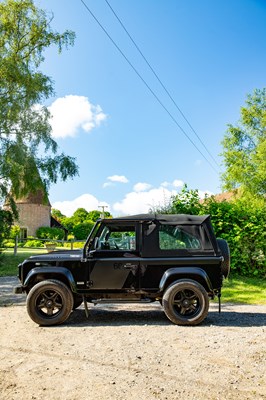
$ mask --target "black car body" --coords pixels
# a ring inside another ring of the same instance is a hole
[[[34,321],[42,325],[51,325],[64,322],[72,310],[82,303],[82,299],[85,303],[122,302],[149,302],[157,300],[161,302],[168,317],[174,323],[185,325],[195,325],[201,322],[208,314],[209,298],[220,295],[223,279],[229,272],[229,250],[226,242],[215,237],[209,216],[177,215],[162,215],[145,214],[133,216],[101,220],[97,221],[82,250],[66,251],[56,251],[46,255],[32,256],[19,265],[19,278],[22,285],[16,288],[16,293],[27,292],[27,306],[29,314]]]

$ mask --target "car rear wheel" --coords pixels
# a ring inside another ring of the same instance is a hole
[[[163,296],[162,304],[166,315],[172,322],[178,325],[197,325],[205,319],[208,313],[209,307],[209,300],[207,292],[202,285],[195,281],[188,279],[186,280],[180,280],[175,282],[167,288]]]
[[[38,283],[31,289],[27,297],[27,311],[32,320],[38,324],[44,326],[49,326],[61,324],[68,318],[73,308],[73,298],[72,293],[66,285],[60,281],[56,280],[47,280]]]

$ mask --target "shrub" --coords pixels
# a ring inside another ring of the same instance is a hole
[[[232,202],[218,202],[213,199],[209,199],[204,206],[205,212],[210,214],[216,235],[223,238],[228,241],[231,253],[231,269],[240,275],[251,276],[257,275],[262,277],[266,275],[266,234],[265,229],[266,217],[266,210],[255,207],[251,204],[244,203],[240,200]]]
[[[59,228],[41,227],[37,229],[36,234],[37,238],[44,239],[64,240],[64,234],[65,236],[64,230],[63,230]]]
[[[8,240],[4,240],[2,244],[3,247],[6,248],[14,248],[15,244],[16,243],[12,240],[6,239]]]
[[[25,248],[43,247],[44,247],[44,246],[43,242],[35,239],[31,240],[27,240],[25,244],[24,245]]]

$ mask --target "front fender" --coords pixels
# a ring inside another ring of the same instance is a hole
[[[210,280],[207,274],[203,269],[196,267],[181,267],[179,268],[171,268],[165,271],[165,272],[162,277],[160,282],[159,287],[160,292],[163,292],[166,287],[167,287],[169,282],[171,283],[175,280],[177,280],[181,278],[186,278],[195,280],[199,282],[199,283],[203,283],[203,286],[209,291],[213,291],[212,285]]]
[[[38,267],[31,269],[26,278],[23,287],[26,288],[34,278],[38,275],[42,275],[42,277],[46,277],[44,276],[47,275],[47,279],[51,279],[51,277],[55,278],[55,279],[59,276],[61,276],[65,278],[69,284],[70,287],[73,292],[76,292],[76,284],[72,274],[67,268],[63,267],[53,267],[48,265],[43,267]]]

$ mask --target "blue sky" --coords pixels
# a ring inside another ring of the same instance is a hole
[[[77,208],[97,209],[100,204],[107,204],[112,215],[132,214],[147,211],[150,207],[165,203],[171,194],[178,193],[184,182],[190,188],[213,193],[221,193],[221,141],[226,131],[228,123],[237,123],[240,108],[245,102],[246,96],[256,88],[265,87],[266,55],[266,1],[260,0],[108,0],[111,5],[151,65],[218,165],[211,158],[158,82],[128,37],[104,0],[83,0],[88,6],[174,119],[175,123],[151,93],[89,13],[80,0],[36,0],[36,4],[54,14],[52,26],[60,32],[70,28],[76,32],[75,46],[59,55],[55,49],[48,49],[42,71],[54,79],[56,96],[48,101],[53,118],[53,133],[62,151],[76,158],[79,168],[79,177],[51,186],[49,194],[52,205],[68,216]],[[196,149],[176,124],[179,124],[200,151]]]

